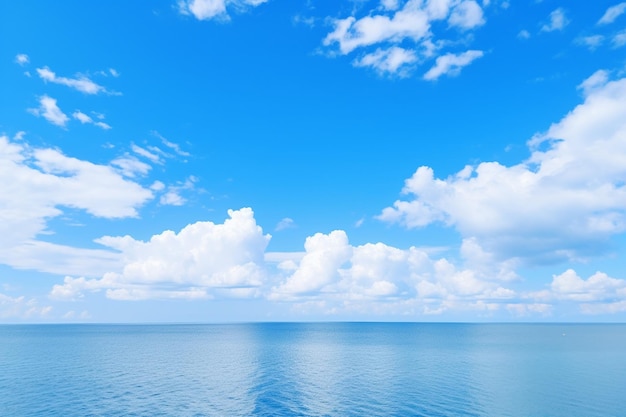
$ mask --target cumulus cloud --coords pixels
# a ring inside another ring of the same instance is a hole
[[[616,5],[609,7],[597,23],[601,25],[613,23],[614,21],[626,11],[626,2],[623,2]]]
[[[28,55],[24,54],[17,54],[15,58],[15,62],[20,65],[23,66],[29,63],[30,61]]]
[[[178,3],[180,13],[188,15],[192,15],[199,20],[224,19],[230,19],[226,8],[232,8],[240,10],[250,7],[255,7],[266,2],[268,0],[180,0]]]
[[[107,297],[117,299],[176,298],[207,298],[215,291],[237,297],[243,293],[250,295],[262,284],[264,275],[263,264],[263,255],[271,236],[263,234],[262,230],[256,223],[251,209],[246,208],[239,210],[228,210],[229,218],[222,224],[207,222],[198,222],[188,225],[179,232],[167,231],[153,236],[147,241],[140,241],[128,236],[118,237],[104,236],[96,242],[119,252],[124,265],[121,270],[108,272],[98,279],[90,279],[66,277],[63,284],[55,285],[50,295],[55,298],[74,299],[86,292],[106,290]]]
[[[431,167],[421,166],[406,182],[402,192],[411,198],[397,201],[383,210],[378,219],[391,223],[398,223],[408,228],[419,228],[435,222],[456,228],[464,238],[474,238],[486,252],[493,253],[498,260],[515,258],[533,263],[552,262],[580,259],[608,251],[610,237],[626,230],[626,189],[623,182],[626,177],[626,144],[623,139],[626,134],[626,78],[608,82],[607,73],[597,72],[580,86],[585,95],[584,101],[544,133],[538,134],[529,141],[530,158],[516,165],[506,166],[496,162],[484,162],[475,167],[467,166],[454,175],[444,179],[435,178]]]
[[[429,71],[424,74],[423,78],[426,80],[435,80],[444,75],[455,76],[459,74],[462,68],[472,63],[476,59],[481,57],[485,54],[481,51],[475,50],[470,50],[460,54],[449,53],[437,58],[434,66]]]
[[[91,80],[85,76],[79,76],[76,78],[59,77],[47,67],[43,67],[36,70],[41,79],[45,81],[66,86],[77,90],[86,94],[97,94],[106,92],[106,89]]]
[[[5,319],[9,318],[13,319],[46,318],[52,310],[52,306],[40,306],[35,298],[27,299],[25,296],[13,297],[0,293],[0,318]]]
[[[410,0],[402,2],[383,1],[379,7],[372,10],[365,16],[359,18],[352,16],[333,20],[334,29],[324,37],[323,45],[331,49],[336,46],[339,54],[346,55],[358,50],[367,51],[362,55],[353,61],[353,65],[359,67],[369,67],[382,74],[397,74],[405,76],[410,73],[411,65],[432,57],[436,51],[443,43],[435,38],[432,23],[438,21],[447,21],[447,28],[437,27],[440,31],[454,30],[459,37],[458,31],[464,32],[477,28],[485,23],[483,11],[480,5],[474,0],[453,1],[433,1]]]
[[[380,243],[355,246],[350,245],[345,231],[337,230],[327,234],[317,234],[308,238],[305,243],[305,253],[298,262],[286,259],[290,266],[283,269],[291,273],[279,284],[273,287],[268,296],[271,300],[304,303],[315,301],[323,302],[324,308],[365,310],[378,309],[388,312],[393,311],[397,313],[411,311],[415,314],[440,314],[450,310],[474,309],[477,305],[489,305],[491,310],[498,310],[516,296],[515,291],[502,287],[501,280],[486,277],[479,272],[457,267],[444,258],[432,259],[426,251],[414,247],[404,250]]]
[[[547,32],[558,31],[562,30],[569,24],[569,20],[566,16],[564,11],[561,7],[551,12],[549,18],[550,18],[549,22],[543,25],[541,29],[542,32]]]
[[[354,61],[354,66],[361,67],[371,67],[381,74],[397,74],[401,76],[409,75],[406,71],[402,71],[409,65],[417,61],[417,57],[416,52],[395,46],[388,49],[378,49],[374,52],[367,54],[359,59]]]
[[[61,127],[65,127],[66,123],[69,121],[69,117],[59,108],[57,104],[57,100],[46,95],[42,95],[39,100],[39,107],[37,108],[28,109],[29,112],[36,116],[40,116],[45,118],[49,122],[53,124]]]

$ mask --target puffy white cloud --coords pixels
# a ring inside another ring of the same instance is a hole
[[[431,23],[448,20],[448,29],[438,26],[436,30],[444,32],[451,29],[459,29],[463,32],[473,29],[485,23],[483,11],[480,5],[474,0],[409,0],[404,2],[396,1],[382,1],[379,7],[372,10],[365,16],[359,18],[352,16],[333,20],[334,28],[323,40],[323,45],[330,47],[337,45],[339,53],[345,55],[359,49],[368,51],[353,61],[353,65],[359,67],[369,67],[382,74],[397,74],[405,77],[410,73],[413,65],[432,57],[441,46],[455,42],[436,40]],[[454,36],[458,36],[458,30],[454,30]]]
[[[620,16],[626,11],[626,2],[623,2],[616,5],[609,7],[601,18],[598,22],[598,24],[608,24],[612,23]]]
[[[546,32],[550,32],[559,30],[563,30],[569,23],[569,19],[567,18],[563,9],[559,8],[551,12],[549,17],[550,21],[542,26],[541,31]]]
[[[445,179],[435,178],[432,169],[424,166],[417,169],[413,176],[405,181],[403,193],[411,197],[383,210],[379,219],[413,228],[439,222],[455,228],[466,238],[474,238],[486,252],[492,253],[497,260],[516,258],[530,262],[552,262],[589,256],[606,251],[609,237],[626,230],[626,120],[626,78],[608,82],[604,72],[597,72],[580,86],[586,95],[583,102],[546,132],[535,136],[528,143],[532,153],[530,158],[517,165],[505,166],[497,162],[484,162],[475,167],[467,166],[456,174]]]
[[[327,46],[335,42],[339,44],[340,50],[344,55],[359,47],[366,46],[386,41],[394,41],[399,42],[406,38],[417,41],[425,37],[429,30],[429,17],[426,11],[420,9],[410,1],[403,9],[398,11],[392,16],[380,15],[366,16],[358,20],[353,17],[335,20],[335,30],[327,35],[323,42]]]
[[[462,1],[457,7],[453,8],[448,21],[451,26],[455,26],[464,29],[471,29],[484,24],[485,22],[482,9],[474,0]]]
[[[137,217],[137,208],[153,197],[152,193],[138,184],[123,178],[111,166],[99,165],[66,156],[56,149],[44,148],[31,148],[24,141],[12,142],[7,136],[0,136],[0,249],[0,261],[11,265],[12,257],[8,250],[31,240],[45,230],[47,220],[60,215],[63,207],[81,209],[97,217],[112,218]]]
[[[371,67],[381,74],[389,73],[390,74],[407,75],[406,72],[402,72],[402,68],[417,61],[417,55],[415,51],[409,50],[395,46],[388,49],[378,49],[374,52],[367,54],[359,59],[354,61],[354,65],[358,67]]]
[[[472,63],[474,60],[483,56],[483,52],[476,50],[469,50],[460,54],[448,53],[437,58],[434,66],[429,71],[424,74],[423,78],[426,80],[435,80],[444,75],[454,76],[459,74],[462,68]]]
[[[106,89],[91,80],[85,76],[79,76],[76,78],[59,77],[47,67],[43,67],[36,70],[41,79],[48,82],[64,85],[77,90],[86,94],[96,94],[106,92]]]
[[[231,296],[252,295],[263,282],[264,272],[264,252],[271,236],[263,234],[262,230],[256,223],[251,209],[245,208],[237,211],[229,210],[229,218],[222,225],[209,222],[198,222],[188,225],[179,232],[168,231],[152,236],[149,241],[138,241],[129,236],[119,237],[102,236],[97,242],[119,252],[124,266],[121,270],[107,272],[99,279],[91,279],[66,277],[63,284],[55,285],[50,296],[67,299],[78,298],[85,292],[106,290],[108,298],[123,299],[169,298],[206,298],[216,291]]]
[[[15,62],[22,66],[23,66],[29,63],[30,61],[28,55],[24,54],[17,54],[15,58]]]
[[[37,116],[41,116],[51,123],[61,127],[65,127],[66,123],[69,121],[69,117],[59,108],[57,104],[57,100],[46,95],[42,95],[39,100],[40,105],[38,108],[28,109],[32,114]]]
[[[182,14],[192,15],[199,20],[208,20],[217,18],[222,19],[228,19],[227,7],[233,7],[237,9],[241,9],[250,6],[255,7],[267,1],[268,0],[181,0],[178,2],[179,10]]]

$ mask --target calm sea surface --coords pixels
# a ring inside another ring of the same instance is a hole
[[[307,324],[146,325],[0,325],[0,416],[470,416],[519,417],[626,416],[626,325],[516,324],[427,324],[319,323]]]

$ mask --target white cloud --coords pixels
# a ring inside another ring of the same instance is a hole
[[[0,262],[10,265],[28,257],[28,251],[40,250],[36,246],[35,237],[46,230],[47,221],[62,214],[63,207],[83,210],[96,217],[111,218],[137,217],[137,208],[153,197],[152,193],[138,184],[123,178],[110,166],[100,165],[66,156],[56,149],[44,148],[31,148],[24,141],[13,142],[3,135],[0,139],[0,220]],[[17,255],[18,249],[23,254]]]
[[[131,147],[132,151],[138,155],[143,157],[149,160],[153,163],[160,164],[162,164],[162,161],[160,157],[156,154],[145,149],[134,144],[132,144]]]
[[[39,100],[40,105],[39,108],[29,109],[28,111],[37,116],[42,116],[51,123],[61,127],[65,127],[66,123],[69,121],[69,117],[59,108],[57,104],[57,100],[46,95],[42,95]]]
[[[616,5],[609,7],[601,18],[598,22],[598,24],[608,24],[612,23],[620,16],[626,11],[626,2],[623,2]]]
[[[33,298],[28,299],[23,296],[13,297],[0,293],[0,318],[5,319],[9,318],[14,319],[43,318],[47,317],[52,310],[52,306],[39,306],[37,300]]]
[[[453,8],[448,21],[451,26],[458,27],[465,30],[474,28],[483,25],[485,22],[481,8],[474,0],[466,0],[468,1],[463,1],[454,8]]]
[[[626,78],[609,82],[601,71],[581,84],[586,100],[543,134],[538,134],[528,142],[532,156],[518,165],[505,166],[497,162],[484,162],[475,167],[467,166],[456,174],[445,179],[434,178],[432,169],[424,166],[419,168],[412,177],[406,180],[403,193],[412,197],[406,200],[399,200],[382,212],[378,219],[414,228],[438,222],[455,228],[466,238],[474,238],[486,252],[494,254],[497,260],[516,258],[534,263],[578,259],[606,251],[609,238],[626,230],[626,187],[622,184],[626,174],[626,144],[623,139],[626,134]]]
[[[583,37],[577,39],[576,42],[580,45],[585,46],[590,50],[592,51],[598,48],[604,41],[604,36],[600,35],[593,35],[589,36]]]
[[[323,45],[330,49],[336,45],[340,54],[346,55],[358,50],[365,51],[360,57],[352,61],[354,66],[371,68],[381,74],[409,76],[418,64],[436,56],[440,49],[447,45],[454,44],[454,40],[437,40],[435,37],[453,30],[453,36],[464,36],[466,41],[471,38],[465,33],[484,24],[485,20],[482,8],[475,0],[409,0],[403,1],[382,1],[379,7],[373,9],[365,16],[359,18],[352,16],[333,20],[334,29],[323,39]],[[430,25],[437,21],[447,21],[447,28],[441,25],[434,26]],[[452,54],[448,54],[444,61],[449,59]]]
[[[229,19],[229,16],[227,12],[227,7],[231,7],[240,10],[250,6],[255,7],[266,2],[268,0],[180,0],[178,3],[180,13],[194,16],[197,20],[224,19]]]
[[[121,174],[127,177],[133,178],[137,176],[143,176],[147,174],[150,170],[151,166],[139,160],[133,156],[129,155],[124,156],[114,159],[111,163],[111,165],[117,168]]]
[[[105,88],[97,84],[85,76],[79,76],[75,78],[57,77],[56,74],[47,67],[37,68],[37,74],[45,81],[63,85],[77,90],[86,94],[96,94],[106,92]]]
[[[626,45],[626,30],[622,30],[615,35],[612,40],[613,45],[615,48],[620,47]]]
[[[178,144],[170,141],[164,137],[158,132],[156,131],[152,131],[152,134],[161,140],[162,143],[167,147],[172,150],[177,154],[181,156],[190,156],[190,153],[187,152],[182,150]],[[159,151],[159,149],[155,147],[150,147],[150,149],[155,151]]]
[[[444,75],[454,76],[459,74],[462,68],[472,63],[474,60],[483,56],[483,52],[476,50],[469,50],[460,54],[449,53],[437,58],[434,66],[429,71],[424,74],[423,78],[426,80],[435,80]]]
[[[387,41],[399,42],[406,38],[417,41],[427,36],[430,27],[428,14],[417,7],[414,1],[409,1],[404,8],[398,11],[391,17],[380,15],[367,16],[357,20],[353,17],[335,20],[335,30],[327,35],[323,42],[327,46],[337,42],[342,55],[349,53],[357,48]]]
[[[93,124],[105,130],[107,130],[111,129],[111,126],[104,122],[100,121],[94,122],[94,121],[91,117],[84,113],[79,110],[76,110],[72,115],[73,118],[79,121],[83,124]],[[98,117],[101,119],[104,117],[102,115],[97,115],[103,117]]]
[[[209,222],[199,222],[188,225],[179,232],[168,231],[152,236],[149,241],[138,241],[129,236],[119,237],[101,237],[98,242],[119,252],[124,264],[122,270],[105,273],[100,279],[91,279],[66,277],[63,284],[54,286],[50,296],[57,298],[76,299],[86,292],[106,290],[107,297],[119,299],[174,298],[209,298],[212,292],[234,296],[238,295],[238,289],[254,290],[262,284],[264,275],[263,264],[263,254],[271,236],[263,234],[262,230],[256,223],[251,209],[245,208],[237,211],[229,210],[229,218],[222,225]],[[251,296],[255,291],[244,291]]]
[[[281,219],[279,223],[276,225],[275,230],[278,231],[296,227],[294,220],[290,218],[286,217],[286,218]]]
[[[526,30],[522,30],[518,33],[517,37],[520,39],[528,39],[531,37],[530,33]]]
[[[578,89],[582,90],[585,96],[589,96],[594,91],[605,86],[609,80],[609,73],[605,70],[598,70],[593,74],[582,82],[578,87]]]
[[[181,196],[181,192],[194,189],[197,178],[191,176],[184,181],[185,182],[180,182],[175,185],[171,185],[167,187],[167,191],[161,196],[159,202],[163,205],[181,206],[187,202],[185,198]]]
[[[559,8],[550,13],[550,22],[542,26],[541,31],[546,32],[550,32],[559,30],[563,30],[569,23],[569,19],[567,18],[563,9]]]
[[[353,62],[356,67],[371,67],[381,74],[397,74],[401,76],[408,74],[402,71],[403,68],[417,61],[417,57],[416,52],[395,46],[388,49],[378,49],[374,52],[368,54]]]
[[[30,61],[28,55],[24,54],[17,54],[15,58],[15,62],[22,66],[23,66],[29,63]]]

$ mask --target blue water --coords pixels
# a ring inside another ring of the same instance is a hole
[[[561,417],[626,416],[626,325],[500,324],[426,324],[318,323],[310,324],[147,325],[0,325],[0,416],[428,416]]]

